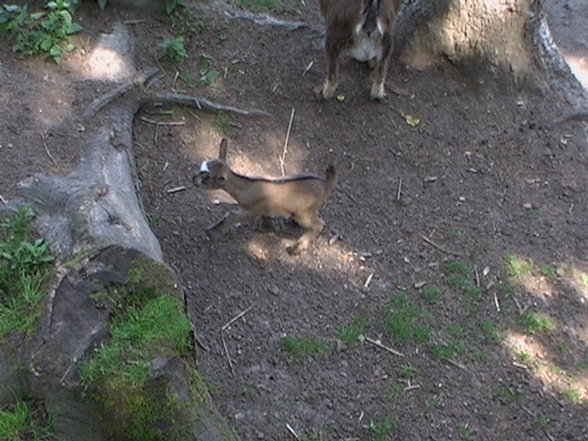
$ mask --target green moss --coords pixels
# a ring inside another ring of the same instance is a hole
[[[158,357],[177,357],[186,361],[193,348],[191,337],[191,326],[184,312],[182,302],[173,295],[177,290],[175,274],[168,266],[141,257],[134,260],[129,271],[127,286],[115,285],[98,298],[113,309],[114,314],[109,326],[110,340],[97,348],[94,355],[80,363],[80,374],[91,395],[104,410],[109,422],[106,426],[110,436],[114,439],[140,441],[168,440],[185,439],[188,428],[176,423],[175,418],[188,412],[188,404],[178,399],[165,383],[149,377],[151,361]],[[193,373],[190,380],[192,393],[198,397],[206,390],[203,382]],[[188,370],[187,361],[183,363]]]

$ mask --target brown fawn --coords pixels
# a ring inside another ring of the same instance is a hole
[[[261,217],[266,221],[272,217],[281,217],[292,218],[301,226],[307,230],[297,242],[287,249],[291,255],[307,249],[318,236],[324,227],[324,222],[319,216],[318,211],[326,202],[336,182],[336,171],[333,165],[327,166],[324,178],[315,175],[303,174],[280,178],[250,177],[235,173],[227,164],[228,141],[224,138],[220,143],[218,159],[202,161],[199,173],[194,176],[194,184],[208,190],[222,189],[236,200],[239,206],[239,212],[227,215],[219,221],[208,227],[206,231],[208,235],[217,230],[224,234],[233,226],[242,222],[251,222]]]

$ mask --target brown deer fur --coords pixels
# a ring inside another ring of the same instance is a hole
[[[351,56],[359,61],[368,61],[373,68],[372,75],[371,98],[379,100],[385,97],[384,84],[387,73],[389,60],[392,50],[392,32],[395,19],[401,5],[401,0],[320,0],[320,10],[325,20],[326,30],[325,46],[327,58],[328,71],[325,83],[315,88],[315,97],[319,100],[328,100],[334,97],[340,81],[340,58],[345,55]]]
[[[208,190],[222,189],[236,200],[240,208],[237,213],[226,215],[223,219],[207,228],[207,234],[217,231],[224,233],[233,226],[239,223],[252,221],[261,217],[265,219],[271,217],[292,217],[298,224],[307,229],[306,233],[300,238],[294,246],[288,248],[289,253],[296,253],[306,249],[313,242],[323,229],[324,223],[318,214],[319,209],[325,204],[335,184],[336,178],[335,167],[331,165],[326,169],[325,178],[312,175],[299,175],[275,179],[243,176],[231,170],[226,162],[228,147],[227,139],[222,139],[220,146],[218,159],[207,160],[202,163],[199,174],[194,177],[194,183]]]

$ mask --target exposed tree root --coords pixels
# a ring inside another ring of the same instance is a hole
[[[141,99],[140,104],[144,105],[156,103],[159,104],[171,104],[195,107],[200,110],[219,112],[225,112],[243,116],[253,117],[262,116],[272,116],[267,112],[256,109],[246,110],[217,103],[202,97],[180,94],[167,93],[165,94],[155,94]]]
[[[96,112],[115,99],[121,96],[137,85],[142,86],[160,71],[158,68],[152,68],[141,74],[133,80],[120,85],[103,95],[95,99],[85,110],[81,117],[81,121],[86,121],[93,116]]]

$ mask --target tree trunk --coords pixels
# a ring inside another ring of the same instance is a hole
[[[398,19],[396,31],[396,50],[403,62],[414,69],[422,69],[445,62],[455,65],[465,73],[480,76],[490,73],[513,80],[518,83],[522,82],[540,85],[556,80],[578,84],[553,42],[545,18],[542,0],[415,0],[406,6]]]

